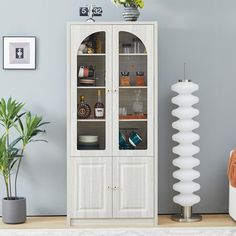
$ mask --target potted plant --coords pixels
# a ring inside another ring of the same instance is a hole
[[[3,177],[7,196],[2,200],[2,219],[4,223],[14,224],[19,223],[24,223],[26,220],[26,199],[23,197],[19,197],[17,191],[17,183],[19,171],[26,147],[29,143],[37,141],[46,141],[42,139],[35,139],[38,135],[46,132],[41,128],[49,122],[43,122],[42,117],[35,115],[33,115],[29,112],[23,112],[24,104],[10,98],[6,101],[2,98],[0,101],[0,124],[2,128],[0,130],[0,172]]]
[[[137,21],[138,17],[139,17],[140,13],[138,9],[139,8],[143,8],[144,6],[144,0],[113,0],[113,2],[117,5],[124,5],[124,9],[123,16],[126,22],[127,21]]]

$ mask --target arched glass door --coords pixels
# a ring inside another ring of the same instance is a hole
[[[150,154],[151,156],[153,152],[152,145],[153,141],[152,134],[151,122],[153,118],[153,115],[151,107],[153,106],[152,98],[153,78],[152,76],[153,70],[148,63],[152,56],[152,53],[148,47],[148,36],[142,30],[139,25],[134,26],[130,26],[130,30],[126,28],[124,31],[120,30],[118,31],[114,30],[113,37],[117,39],[115,42],[118,48],[118,54],[113,57],[117,64],[117,67],[114,72],[114,76],[116,81],[114,85],[114,89],[117,93],[114,98],[117,99],[117,112],[114,112],[118,120],[118,127],[114,136],[116,138],[115,149],[118,155],[125,155],[129,156],[136,155],[140,156]],[[123,27],[120,25],[119,29]]]
[[[81,44],[78,50],[77,65],[77,72],[78,76],[77,85],[77,104],[78,102],[77,111],[77,134],[78,138],[77,147],[78,150],[105,150],[106,143],[105,126],[106,122],[105,109],[106,105],[105,92],[106,94],[105,86],[106,82],[105,73],[105,54],[106,49],[105,46],[105,32],[97,32],[86,37]]]
[[[110,125],[111,120],[110,116],[111,110],[111,93],[107,92],[110,87],[109,75],[110,71],[109,69],[111,61],[111,49],[110,45],[111,41],[111,27],[101,26],[101,30],[98,30],[95,26],[91,25],[90,27],[84,25],[84,32],[82,31],[75,32],[75,39],[72,43],[71,47],[75,54],[71,56],[72,63],[71,88],[72,92],[71,99],[75,107],[75,111],[72,110],[72,130],[76,130],[72,136],[71,140],[73,153],[72,155],[89,156],[109,156],[111,151],[111,144],[112,140],[107,138],[112,135]]]
[[[147,150],[147,115],[147,78],[148,80],[147,71],[147,56],[146,49],[144,45],[140,39],[136,35],[126,32],[120,32],[119,35],[119,150]]]

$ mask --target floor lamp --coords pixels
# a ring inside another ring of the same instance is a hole
[[[200,150],[198,146],[193,145],[193,143],[199,140],[200,136],[192,131],[199,127],[199,123],[193,120],[199,113],[198,109],[191,107],[199,102],[199,98],[191,94],[198,90],[199,86],[189,80],[183,79],[185,80],[180,80],[170,88],[175,92],[179,94],[172,99],[172,103],[179,107],[172,111],[172,115],[178,118],[178,121],[173,122],[172,127],[180,132],[173,135],[172,139],[179,144],[173,148],[173,153],[177,154],[179,157],[173,160],[173,165],[179,168],[178,170],[173,172],[173,177],[179,180],[179,182],[173,185],[173,189],[179,193],[178,195],[174,196],[173,201],[181,206],[181,214],[175,215],[172,216],[172,220],[180,222],[194,222],[202,220],[200,215],[192,214],[192,206],[200,202],[200,197],[193,192],[200,190],[200,185],[192,181],[200,177],[200,173],[192,168],[199,166],[200,162],[197,158],[193,157],[193,155],[197,154]]]

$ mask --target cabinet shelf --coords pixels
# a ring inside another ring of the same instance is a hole
[[[105,122],[105,119],[77,119],[78,122]]]
[[[77,86],[78,89],[104,89],[107,87],[103,86]]]
[[[147,122],[147,119],[119,119],[120,122]]]
[[[147,56],[147,53],[119,53],[120,56]]]
[[[103,53],[95,53],[91,54],[78,54],[78,56],[104,56],[107,54]]]
[[[147,86],[119,86],[120,89],[147,89]]]

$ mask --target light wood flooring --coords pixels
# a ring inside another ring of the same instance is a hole
[[[193,223],[178,223],[171,220],[169,215],[163,215],[159,216],[159,224],[157,227],[165,228],[168,227],[236,227],[236,222],[231,219],[228,214],[205,214],[201,216],[203,216],[203,220],[201,222]],[[28,217],[27,221],[25,224],[13,225],[9,225],[3,224],[1,218],[0,221],[0,229],[64,229],[68,228],[66,224],[66,217],[64,216],[57,216],[55,217]]]

